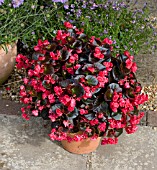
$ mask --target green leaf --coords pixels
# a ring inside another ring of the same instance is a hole
[[[78,110],[75,106],[74,111],[71,112],[67,114],[67,116],[68,120],[76,118],[79,114]]]
[[[44,69],[44,74],[53,74],[54,73],[54,69],[52,65],[50,64],[45,64]]]
[[[126,65],[124,61],[122,64],[121,62],[120,68],[122,72],[124,75],[128,75],[130,73],[130,69],[126,68]]]
[[[51,85],[52,84],[48,84],[45,79],[44,81],[43,79],[42,84],[46,89],[50,89]]]
[[[108,105],[104,100],[103,102],[101,102],[98,106],[94,107],[93,111],[95,112],[99,112],[108,113],[109,112],[108,108],[109,110]]]
[[[37,97],[32,97],[32,102],[35,102],[37,99]]]
[[[49,109],[48,108],[44,108],[41,112],[40,114],[43,119],[45,120],[49,120],[51,118],[47,117],[49,116]]]
[[[115,133],[115,137],[119,137],[123,132],[123,128],[119,128],[121,129],[114,129]]]
[[[97,78],[91,75],[87,75],[86,78],[88,85],[92,85],[95,86],[99,83],[98,82]]]
[[[51,51],[55,51],[58,45],[57,42],[53,41],[55,42],[53,42],[45,47],[47,50]]]
[[[80,40],[76,40],[73,44],[73,48],[76,48],[80,50],[81,48],[82,50],[82,41]]]
[[[94,113],[91,113],[83,115],[87,118],[85,119],[92,120],[95,118],[95,114]]]
[[[125,61],[128,57],[124,55],[119,55],[117,58],[121,60],[122,62]]]
[[[69,44],[73,44],[75,42],[75,38],[73,37],[69,37],[71,36],[67,37],[66,39]]]
[[[93,92],[91,93],[94,94],[98,93],[101,89],[102,88],[98,88]]]
[[[78,84],[79,85],[77,85],[72,88],[72,92],[73,96],[74,94],[78,97],[80,97],[84,95],[84,90],[82,86]]]
[[[96,99],[91,100],[93,99],[85,99],[87,100],[83,99],[81,100],[86,104],[93,104],[95,100]]]
[[[63,109],[64,105],[63,107],[63,104],[53,104],[55,105],[51,106],[51,111],[55,113],[56,109]]]
[[[42,101],[41,99],[41,105],[46,105],[47,103],[47,99],[43,99]]]
[[[1,46],[6,53],[7,54],[8,53],[8,49],[6,45],[4,44],[1,45]]]
[[[116,120],[121,120],[122,116],[122,114],[120,113],[116,113],[112,112],[111,115],[111,117],[115,119]]]
[[[94,63],[94,65],[98,70],[102,70],[106,68],[105,66],[98,62]]]
[[[70,56],[70,52],[66,50],[63,50],[62,48],[61,53],[62,61],[64,61],[68,60]]]
[[[113,90],[111,89],[107,89],[107,90],[104,95],[104,99],[107,101],[111,101],[112,99],[113,94]]]
[[[87,38],[86,34],[82,33],[78,36],[78,39],[82,39],[80,40]]]
[[[56,129],[60,126],[60,122],[58,121],[53,122],[51,123],[51,127],[52,129]]]
[[[115,66],[112,68],[112,73],[113,77],[116,81],[120,81],[119,80],[124,78],[124,74],[123,76],[122,71],[120,71],[119,67]]]
[[[130,87],[132,88],[127,89],[126,91],[126,95],[131,98],[134,98],[135,94],[134,93],[134,88]]]
[[[62,80],[60,83],[61,87],[62,87],[66,88],[69,84],[73,82],[71,79],[66,79],[68,80]]]
[[[116,90],[116,92],[122,92],[122,88],[118,85],[120,84],[115,83],[111,83],[111,85],[110,83],[108,87],[113,90]]]
[[[39,60],[37,59],[41,56],[44,56],[44,54],[38,52],[34,52],[32,55],[32,59],[35,60]]]

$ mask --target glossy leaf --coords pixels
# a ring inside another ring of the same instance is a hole
[[[130,87],[132,88],[127,89],[126,91],[126,95],[131,98],[134,98],[135,94],[134,92],[134,88]]]
[[[112,112],[111,114],[112,115],[110,116],[116,120],[121,120],[122,116],[122,114],[117,112],[117,113]]]
[[[49,120],[50,119],[49,116],[49,109],[48,108],[44,108],[41,112],[40,114],[43,119],[45,120]]]
[[[56,129],[60,126],[60,122],[58,121],[53,122],[51,123],[51,127],[52,129]]]
[[[70,55],[70,52],[66,50],[61,50],[61,57],[62,59],[60,60],[64,61],[68,60]]]
[[[97,78],[91,75],[87,75],[86,78],[88,85],[92,85],[95,86],[99,83],[98,82]]]
[[[104,101],[105,102],[101,102],[98,106],[94,107],[93,111],[95,112],[99,112],[108,113],[108,104]]]
[[[123,61],[123,63],[121,63],[120,68],[122,73],[125,75],[129,74],[131,72],[127,67],[126,69],[126,65]]]
[[[56,110],[57,109],[63,109],[63,104],[53,104],[55,105],[51,106],[51,110],[54,114]]]
[[[107,101],[111,101],[112,99],[113,94],[113,90],[111,89],[107,89],[104,95],[104,99]]]
[[[118,85],[120,84],[114,83],[112,83],[108,85],[109,88],[113,90],[116,90],[116,92],[122,92],[122,88]]]
[[[123,63],[128,57],[124,55],[123,55],[119,55],[117,58],[121,60]]]
[[[83,99],[81,100],[86,104],[93,104],[94,102],[94,100],[90,99],[85,99],[87,100]]]
[[[95,118],[95,114],[94,113],[91,113],[83,115],[87,118],[85,119],[92,120]]]
[[[120,81],[119,80],[124,78],[124,76],[120,70],[120,68],[115,66],[112,68],[112,73],[113,77],[116,81]]]
[[[102,70],[106,68],[104,65],[98,62],[94,63],[94,65],[98,70]]]
[[[62,87],[66,88],[69,84],[73,82],[71,79],[66,79],[68,80],[62,80],[60,83],[61,87]]]
[[[58,43],[54,41],[53,42],[45,47],[48,51],[55,51],[58,45]]]
[[[73,79],[78,80],[81,78],[84,78],[86,76],[82,75],[78,75]]]
[[[47,80],[43,80],[42,84],[44,88],[45,86],[46,89],[50,89],[51,88],[51,84],[49,84],[45,81]]]
[[[67,114],[68,121],[70,119],[72,119],[76,118],[79,114],[78,110],[75,106],[74,111],[71,112]]]
[[[84,122],[80,123],[79,124],[79,128],[81,131],[85,131],[87,126],[86,127],[86,123]]]
[[[44,69],[44,74],[53,74],[54,72],[54,67],[50,64],[45,64]]]
[[[41,105],[46,105],[47,103],[47,99],[43,99],[45,100],[41,100]]]
[[[44,56],[44,54],[38,52],[34,52],[32,55],[32,59],[35,60],[39,60],[37,59],[41,56]]]
[[[82,49],[82,41],[78,40],[76,40],[73,44],[73,48]]]
[[[73,44],[75,42],[75,38],[73,37],[69,37],[71,36],[67,37],[66,39],[69,44]]]
[[[78,37],[78,39],[85,40],[83,39],[87,38],[87,35],[83,33],[81,33]]]
[[[76,97],[80,97],[84,95],[84,90],[82,86],[78,84],[79,85],[75,85],[72,89],[72,94],[74,95],[75,93]]]
[[[93,64],[87,64],[83,66],[82,70],[85,70],[89,67],[93,67]]]
[[[98,88],[93,92],[91,93],[94,94],[98,93],[101,89],[102,88]]]
[[[114,129],[115,133],[115,137],[119,137],[123,132],[123,128],[119,128],[121,129]]]

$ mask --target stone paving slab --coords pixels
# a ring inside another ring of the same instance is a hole
[[[157,127],[157,111],[148,111],[148,115],[147,124],[148,126]]]
[[[23,105],[24,104],[18,103],[17,103],[14,101],[13,101],[2,99],[2,96],[0,92],[0,114],[5,114],[16,115],[20,115],[21,113],[21,109],[20,109]]]
[[[1,114],[0,119],[0,170],[81,170],[136,170],[156,170],[157,168],[156,159],[157,161],[157,131],[152,129],[151,127],[139,127],[139,130],[134,134],[130,135],[124,134],[119,139],[119,143],[116,145],[99,146],[99,148],[94,152],[90,154],[82,155],[78,155],[72,154],[64,150],[58,142],[52,142],[47,135],[51,130],[48,128],[44,128],[43,125],[49,123],[45,121],[44,122],[40,119],[36,118],[28,122],[24,121],[21,117]]]

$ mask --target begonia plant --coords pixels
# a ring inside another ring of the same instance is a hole
[[[98,137],[102,137],[101,145],[116,144],[118,140],[118,136],[122,134],[124,129],[129,134],[133,133],[137,130],[140,120],[144,115],[144,113],[138,110],[138,106],[142,104],[148,99],[147,95],[141,93],[142,88],[140,83],[137,81],[135,73],[137,69],[136,63],[132,61],[134,57],[127,51],[124,51],[124,53],[113,56],[112,40],[108,38],[101,40],[93,36],[89,38],[83,31],[83,29],[78,29],[69,22],[65,22],[64,25],[67,29],[63,30],[58,30],[55,37],[50,40],[39,40],[38,43],[34,48],[34,52],[30,58],[20,54],[16,58],[18,70],[19,69],[25,68],[27,73],[20,88],[21,102],[27,105],[21,109],[23,118],[27,120],[31,119],[31,117],[42,117],[43,119],[50,120],[52,129],[49,135],[52,140],[56,140],[79,141],[89,137],[93,140]],[[75,133],[74,137],[70,137],[69,133]],[[82,131],[81,135],[76,133]]]

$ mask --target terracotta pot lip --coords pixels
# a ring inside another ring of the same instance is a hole
[[[2,47],[5,47],[10,46],[8,47],[17,45],[17,41],[8,43],[2,44],[0,44],[0,50],[4,48]]]
[[[79,132],[71,133],[73,132],[69,132],[68,131],[67,136],[73,137],[72,138],[76,135],[80,135],[83,134],[84,131],[77,131]],[[93,137],[91,136],[92,137],[88,137],[85,139],[89,139]],[[99,136],[95,139],[99,138],[103,138],[100,136]]]

